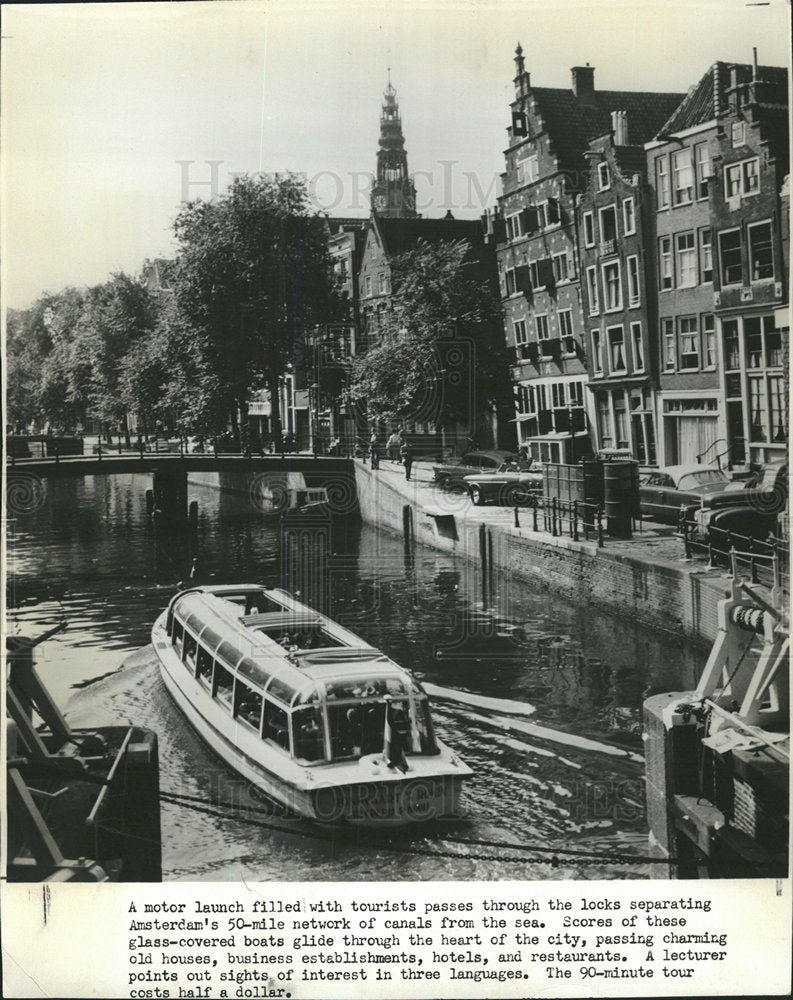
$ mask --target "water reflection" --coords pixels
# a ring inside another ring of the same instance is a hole
[[[394,834],[394,842],[425,853],[397,854],[366,843],[364,833],[336,831],[329,840],[316,840],[311,825],[276,812],[207,751],[166,694],[150,653],[128,655],[148,642],[152,621],[193,569],[198,582],[258,581],[286,588],[367,638],[436,689],[435,710],[438,732],[475,770],[466,795],[467,818],[454,824],[454,834],[524,844],[646,853],[640,733],[641,700],[651,687],[690,687],[701,666],[702,652],[672,636],[654,634],[497,573],[486,605],[477,567],[423,548],[406,554],[402,539],[347,521],[290,524],[286,535],[249,502],[244,483],[225,493],[206,481],[189,483],[189,496],[200,504],[196,533],[163,531],[153,526],[144,506],[148,478],[130,475],[50,482],[41,508],[16,518],[8,541],[10,630],[33,635],[62,618],[70,627],[41,648],[41,673],[74,723],[123,718],[150,726],[160,734],[163,788],[197,799],[212,811],[196,812],[171,803],[163,804],[166,877],[185,879],[343,879],[647,877],[648,867],[615,862],[602,866],[579,860],[551,869],[544,864],[476,860],[464,845],[445,842],[449,824],[411,834]]]

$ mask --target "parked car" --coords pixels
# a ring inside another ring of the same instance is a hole
[[[716,549],[726,551],[728,546],[727,532],[750,539],[762,540],[775,530],[779,514],[783,512],[789,501],[788,462],[769,463],[758,476],[748,481],[743,489],[713,494],[705,499],[704,504],[686,509],[686,519],[692,524],[692,535],[694,539],[712,543]]]
[[[507,461],[516,459],[514,453],[502,450],[467,451],[458,461],[433,466],[434,482],[442,488],[460,491],[466,491],[466,486],[464,480],[466,476],[486,472],[494,472]]]
[[[464,477],[464,481],[472,502],[477,506],[491,500],[499,505],[506,506],[535,505],[543,490],[543,475],[541,466],[520,459],[506,461],[494,472],[482,472]]]
[[[679,524],[680,510],[699,503],[711,494],[742,490],[745,484],[741,482],[731,482],[726,474],[719,468],[699,465],[677,465],[663,468],[644,474],[640,481],[640,503],[642,514],[651,516],[662,523]]]

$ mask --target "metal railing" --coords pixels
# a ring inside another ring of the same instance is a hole
[[[542,530],[557,538],[566,535],[578,542],[582,536],[587,541],[592,534],[597,540],[598,547],[604,547],[603,506],[576,500],[564,500],[557,497],[547,498],[539,497],[531,504],[532,530],[536,532]],[[519,509],[516,505],[514,509],[515,527],[520,527]],[[543,529],[539,527],[540,511],[542,515]]]
[[[750,582],[771,587],[781,585],[780,546],[786,544],[773,536],[767,541],[710,525],[703,538],[697,536],[695,523],[681,517],[680,527],[686,559],[691,559],[692,552],[707,555],[709,568],[723,567],[729,569],[732,575],[747,575]]]

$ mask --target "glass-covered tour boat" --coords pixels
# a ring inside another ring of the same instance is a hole
[[[242,776],[297,813],[317,821],[392,826],[456,815],[462,782],[472,771],[435,736],[426,693],[411,674],[352,632],[291,597],[286,591],[253,585],[199,586],[177,594],[154,624],[152,638],[165,685],[185,716],[206,743]]]

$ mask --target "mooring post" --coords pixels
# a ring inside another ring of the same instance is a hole
[[[576,542],[579,540],[578,527],[578,501],[574,499],[573,504],[573,538]]]
[[[597,520],[598,543],[598,547],[604,547],[604,542],[603,524],[602,515],[602,507],[598,504],[596,516]]]
[[[516,528],[520,528],[519,511],[518,507],[516,502],[514,509],[514,525]]]
[[[533,525],[533,531],[538,532],[538,525],[537,506],[536,501],[532,509]]]

